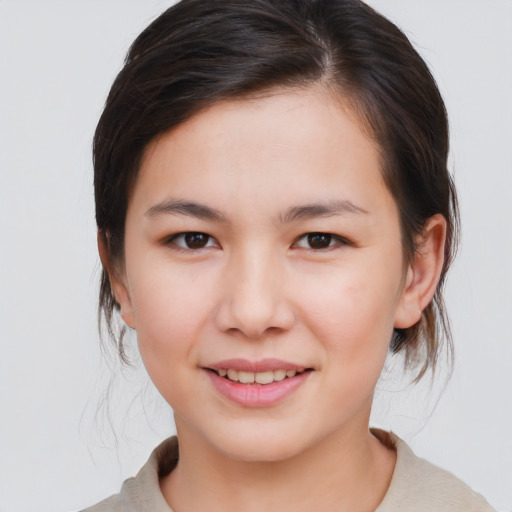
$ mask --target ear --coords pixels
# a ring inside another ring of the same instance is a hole
[[[111,287],[117,302],[120,307],[120,314],[124,322],[131,328],[135,328],[135,320],[129,291],[125,281],[125,276],[113,265],[107,235],[104,231],[98,229],[97,237],[98,249],[101,262],[105,271],[108,275]]]
[[[433,297],[442,271],[444,260],[444,250],[446,235],[446,220],[440,213],[429,219],[422,234],[417,238],[417,247],[413,262],[408,267],[405,283],[395,315],[394,328],[409,328],[420,320],[422,312],[428,305]]]

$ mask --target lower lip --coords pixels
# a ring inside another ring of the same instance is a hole
[[[232,381],[224,377],[220,377],[217,373],[207,370],[211,380],[216,389],[219,393],[235,403],[247,407],[265,407],[273,405],[283,400],[290,395],[302,385],[308,377],[311,371],[307,371],[290,378],[286,378],[281,381],[276,381],[272,383],[263,385],[255,384],[244,384]]]

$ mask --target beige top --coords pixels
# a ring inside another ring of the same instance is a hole
[[[496,512],[482,496],[472,490],[452,474],[414,455],[409,446],[394,434],[372,429],[373,433],[386,445],[393,444],[397,452],[397,459],[389,489],[376,512]],[[82,512],[172,512],[161,492],[159,485],[159,478],[169,473],[176,466],[178,459],[178,443],[176,437],[171,437],[159,445],[152,453],[148,461],[134,478],[126,479],[119,493]]]

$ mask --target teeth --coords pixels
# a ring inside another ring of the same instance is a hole
[[[302,372],[303,370],[295,371],[297,370],[279,370],[260,372],[253,372],[239,371],[232,369],[219,369],[217,372],[219,376],[228,378],[229,380],[246,384],[250,384],[255,383],[263,385],[293,377],[297,374]]]
[[[259,384],[268,384],[274,381],[273,371],[269,371],[267,372],[259,372],[254,374],[255,376],[255,382]]]
[[[246,384],[255,382],[255,374],[252,372],[239,371],[238,374],[238,381]]]
[[[233,381],[238,381],[238,373],[237,371],[232,369],[228,369],[227,372],[227,378]]]
[[[283,380],[286,376],[286,371],[284,370],[277,370],[273,372],[273,380],[275,381],[279,381]]]

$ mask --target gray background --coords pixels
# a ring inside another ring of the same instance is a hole
[[[169,2],[154,0],[90,0],[56,1],[0,0],[0,505],[0,511],[49,512],[79,509],[118,491],[121,481],[138,470],[153,447],[173,431],[171,414],[148,383],[143,370],[120,372],[115,363],[109,410],[102,406],[111,373],[100,354],[95,313],[98,274],[93,209],[90,145],[93,131],[109,87],[132,40]],[[434,72],[447,103],[452,133],[451,163],[460,194],[464,239],[447,287],[448,308],[452,318],[457,355],[455,373],[442,395],[443,379],[410,390],[391,367],[380,384],[373,422],[399,433],[421,455],[457,474],[502,510],[512,510],[512,338],[510,327],[512,304],[512,196],[512,2],[508,0],[374,0],[369,2],[401,26],[410,36]]]

